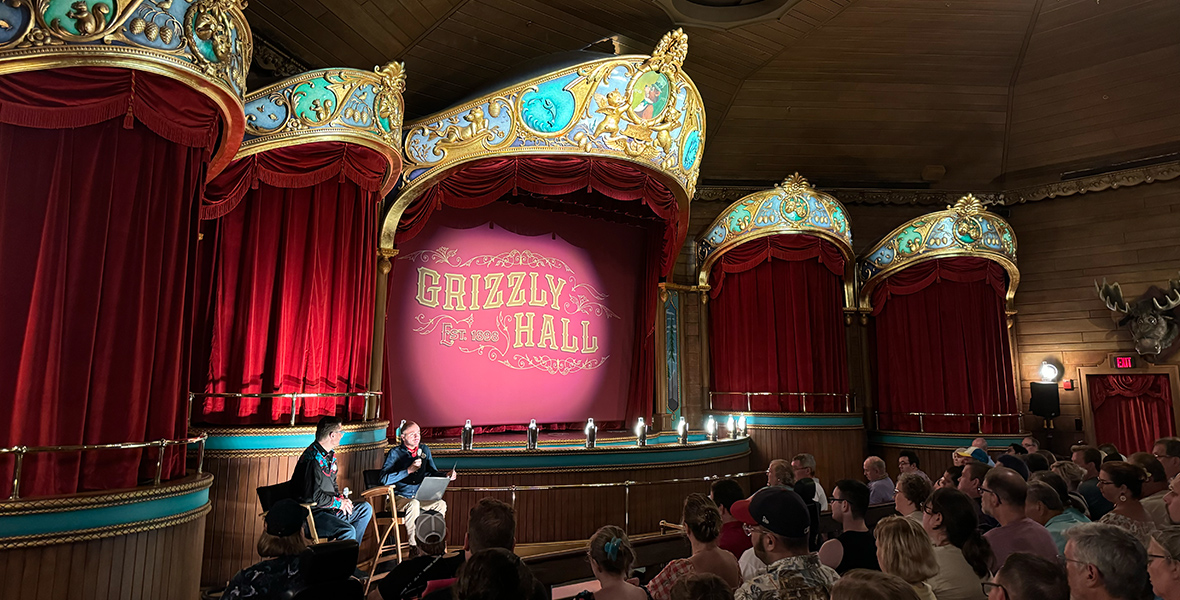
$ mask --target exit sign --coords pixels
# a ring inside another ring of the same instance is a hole
[[[1134,356],[1116,356],[1112,358],[1114,368],[1121,369],[1130,369],[1136,367],[1136,361]]]

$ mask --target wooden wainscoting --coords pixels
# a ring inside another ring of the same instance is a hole
[[[810,453],[816,457],[818,477],[827,490],[833,482],[842,479],[863,479],[863,461],[866,456],[866,434],[864,429],[808,429],[763,427],[751,428],[749,433],[753,449],[751,470],[765,470],[773,459],[781,458],[789,461],[797,453]],[[758,485],[764,485],[766,481],[757,481]]]

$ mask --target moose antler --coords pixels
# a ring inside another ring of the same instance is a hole
[[[1156,308],[1161,311],[1169,311],[1180,305],[1180,279],[1173,279],[1169,281],[1169,290],[1165,295],[1165,303],[1161,304],[1158,299],[1153,299]]]
[[[1121,288],[1119,283],[1107,284],[1105,277],[1101,285],[1095,281],[1096,288],[1100,297],[1105,303],[1109,310],[1125,313],[1129,312],[1129,305],[1123,298]],[[1180,291],[1178,293],[1178,305],[1180,305]]]

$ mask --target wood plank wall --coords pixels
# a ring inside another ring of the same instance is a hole
[[[83,542],[0,551],[0,600],[120,600],[195,599],[199,596],[200,558],[204,536],[205,516],[177,526]]]
[[[750,429],[750,436],[755,448],[751,461],[751,470],[765,470],[772,459],[781,458],[789,461],[797,453],[809,453],[815,456],[817,465],[817,476],[827,489],[832,482],[840,479],[858,477],[862,472],[866,449],[866,435],[864,430],[836,429],[831,430],[817,429],[806,430],[796,429],[757,429]],[[758,481],[759,486],[765,481]]]
[[[206,521],[204,550],[201,561],[201,584],[205,586],[222,586],[239,570],[260,560],[256,550],[257,541],[264,528],[256,492],[256,488],[289,480],[300,453],[287,456],[240,458],[206,457],[205,469],[216,477],[210,491],[212,509]],[[359,500],[363,488],[363,470],[379,468],[384,457],[384,449],[379,448],[358,452],[337,453],[339,470],[338,481],[341,487],[348,486],[352,491],[354,500]],[[362,546],[362,557],[370,555],[372,550],[367,546]]]
[[[1127,330],[1120,327],[1098,297],[1094,285],[1104,278],[1121,283],[1125,299],[1134,300],[1152,285],[1166,287],[1168,280],[1180,274],[1180,179],[1015,206],[1009,220],[1018,238],[1018,254],[1022,280],[1016,295],[1016,327],[1022,404],[1027,412],[1030,382],[1039,381],[1038,366],[1051,357],[1064,365],[1063,377],[1077,382],[1075,391],[1060,391],[1062,415],[1054,421],[1056,431],[1051,450],[1063,455],[1071,444],[1083,440],[1074,423],[1082,411],[1078,368],[1103,364],[1109,352],[1133,352],[1133,344]],[[1026,427],[1046,440],[1041,418],[1026,416]],[[1162,362],[1180,364],[1180,351]]]

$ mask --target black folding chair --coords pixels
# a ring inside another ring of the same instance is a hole
[[[274,504],[283,499],[293,499],[298,500],[293,492],[291,481],[257,488],[256,492],[263,510],[263,517]],[[306,519],[309,533],[313,544],[320,544],[322,540],[318,536],[311,509],[315,507],[315,503],[300,503],[307,511]]]

